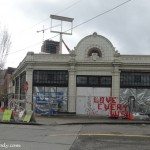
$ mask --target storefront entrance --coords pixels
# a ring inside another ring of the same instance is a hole
[[[87,75],[89,76],[84,76],[80,75],[82,76],[77,76],[77,90],[76,107],[76,114],[85,115],[99,115],[104,116],[108,115],[108,109],[103,108],[99,108],[98,103],[95,102],[94,98],[97,97],[107,97],[111,96],[111,92],[112,80],[111,76],[93,76]]]

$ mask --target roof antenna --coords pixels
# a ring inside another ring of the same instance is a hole
[[[45,31],[44,26],[43,24],[43,29],[42,30],[38,30],[37,33],[38,33],[42,32],[43,34],[43,43],[44,41],[44,35]]]
[[[62,38],[62,41],[69,53],[70,55],[71,51],[70,49],[64,41]]]
[[[66,45],[64,46],[68,46],[64,43],[64,42],[62,38],[63,33],[64,34],[68,35],[72,35],[73,26],[73,22],[74,18],[64,17],[65,16],[50,15],[51,21],[51,32],[56,33],[58,33],[60,36],[60,43],[59,50],[60,48],[59,53],[62,54],[62,43],[63,43]],[[53,23],[54,25],[53,21],[56,21],[60,23],[60,28],[58,29],[59,28],[55,29],[52,29]],[[71,26],[71,28],[65,31],[64,32],[63,27],[66,26],[62,24],[64,23],[69,23],[69,26]],[[68,48],[66,49],[70,52],[68,47],[65,48]]]

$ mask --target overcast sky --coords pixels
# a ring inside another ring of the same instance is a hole
[[[10,33],[12,42],[10,52],[8,56],[6,67],[17,67],[22,60],[25,56],[28,51],[32,51],[39,54],[42,42],[43,36],[42,32],[38,33],[36,31],[42,30],[44,24],[44,28],[50,28],[50,14],[55,14],[68,17],[74,18],[74,26],[75,26],[87,20],[112,8],[126,1],[127,0],[0,0],[0,22],[1,26],[5,25]],[[64,35],[63,38],[66,43],[72,50],[82,38],[94,32],[104,36],[110,40],[116,49],[122,54],[135,54],[150,55],[150,0],[132,0],[124,5],[87,23],[82,25],[77,28],[73,29],[73,35]],[[46,30],[44,36],[45,39],[52,38],[55,34],[50,33],[50,30]],[[64,48],[62,53],[68,53]],[[52,40],[59,40],[59,38],[57,37]]]

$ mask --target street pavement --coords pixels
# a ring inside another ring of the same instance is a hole
[[[87,116],[69,115],[60,115],[45,117],[47,116],[40,116],[34,115],[36,122],[25,123],[19,122],[21,123],[15,122],[0,122],[0,149],[15,150],[49,150],[95,150],[99,149],[106,150],[150,150],[150,120],[149,118],[145,120],[139,119],[132,120],[122,119],[113,119],[106,117]]]
[[[1,124],[0,124],[0,150],[43,150],[69,150],[75,140],[77,135],[81,128],[81,126],[80,125],[70,126],[64,125],[66,126],[48,126],[24,125]],[[16,146],[20,145],[19,146],[19,147]]]
[[[83,125],[77,137],[70,150],[99,150],[97,149],[104,150],[149,150],[150,148],[150,125],[134,125],[132,124],[124,126],[124,125],[106,125],[100,124],[102,125]]]
[[[150,124],[125,124],[127,125],[121,124],[88,124],[74,125],[76,124],[68,125],[39,125],[20,125],[4,124],[0,124],[0,150],[5,150],[3,149],[12,150],[68,150],[99,150],[97,149],[108,150],[150,150]],[[15,146],[19,145],[21,147],[11,147],[12,145]]]

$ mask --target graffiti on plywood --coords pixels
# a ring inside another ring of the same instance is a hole
[[[117,97],[94,97],[93,102],[97,104],[97,109],[99,110],[103,110],[108,112],[110,117],[114,117],[119,118],[117,117],[127,118],[129,114],[129,112],[128,105],[119,103],[119,101]]]
[[[55,87],[34,87],[34,93],[33,97],[35,105],[35,109],[34,107],[36,113],[38,114],[47,115],[51,115],[58,112],[65,112],[67,109],[67,88]]]
[[[91,96],[87,97],[87,103],[88,104],[84,105],[86,114],[92,116],[97,114],[98,112],[96,108],[94,107],[93,106],[91,102],[91,97],[89,97]]]

